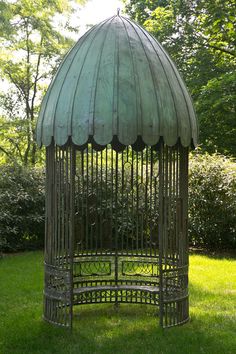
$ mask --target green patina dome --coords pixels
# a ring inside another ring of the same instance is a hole
[[[140,26],[126,18],[119,16],[114,16],[91,28],[75,45],[66,56],[53,79],[43,100],[37,126],[37,141],[39,145],[49,146],[53,140],[59,146],[65,145],[70,138],[75,145],[82,146],[90,141],[103,146],[111,143],[114,138],[122,145],[131,145],[140,140],[147,145],[154,145],[158,143],[161,137],[167,146],[173,146],[179,139],[184,147],[197,144],[198,130],[196,118],[191,100],[186,88],[175,66],[161,45],[147,32]]]

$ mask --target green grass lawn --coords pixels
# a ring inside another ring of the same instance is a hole
[[[190,309],[191,321],[186,325],[171,329],[163,330],[158,326],[158,319],[155,314],[155,308],[143,305],[128,305],[122,304],[117,312],[113,305],[107,304],[76,307],[74,329],[72,333],[65,329],[55,327],[46,323],[42,319],[43,257],[41,252],[31,252],[23,254],[8,256],[0,260],[0,354],[47,354],[97,353],[106,354],[125,353],[132,354],[165,353],[176,354],[181,353],[236,354],[236,261],[231,258],[212,258],[193,254],[190,258]]]

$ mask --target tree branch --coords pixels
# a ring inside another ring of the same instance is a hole
[[[27,119],[29,119],[30,109],[29,99],[30,93],[29,95],[30,87],[30,56],[29,39],[29,25],[27,20],[25,24],[26,36],[26,52],[27,50],[26,61],[27,65],[26,70],[26,81],[27,85],[26,92],[26,111]]]
[[[23,96],[26,101],[26,96],[24,91],[21,87],[14,79],[9,71],[5,71],[6,73],[9,77],[12,83],[13,83]]]
[[[226,53],[234,57],[236,57],[236,51],[235,53],[232,49],[232,51],[229,49],[221,47],[218,47],[218,46],[207,43],[204,45],[206,46],[213,49]]]
[[[0,145],[0,151],[1,151],[6,154],[6,155],[12,159],[12,157],[9,152],[2,147]]]
[[[37,85],[39,73],[39,69],[41,60],[41,53],[39,53],[36,67],[36,73],[34,79],[33,91],[33,95],[31,101],[31,120],[33,120],[34,107],[34,103],[37,91]],[[43,43],[43,39],[41,36],[40,47],[41,47]]]
[[[23,161],[23,159],[21,151],[18,143],[13,139],[9,137],[7,139],[15,146],[19,154],[21,161]]]
[[[218,46],[213,44],[210,44],[209,42],[209,38],[200,31],[199,31],[192,25],[186,21],[183,20],[182,22],[186,23],[185,24],[193,29],[195,38],[201,39],[204,41],[204,45],[209,48],[210,48],[226,53],[234,57],[236,56],[236,52],[227,48]]]

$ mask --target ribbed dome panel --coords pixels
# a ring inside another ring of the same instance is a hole
[[[48,89],[42,103],[36,131],[38,144],[49,146],[53,140],[59,146],[63,146],[70,137],[75,145],[82,146],[91,140],[98,145],[107,145],[115,138],[121,145],[133,145],[138,139],[147,145],[156,145],[162,137],[166,145],[173,146],[179,139],[184,147],[197,144],[198,130],[197,123],[190,97],[182,80],[175,66],[160,44],[145,30],[133,22],[121,16],[115,16],[95,26],[82,37],[65,57]]]

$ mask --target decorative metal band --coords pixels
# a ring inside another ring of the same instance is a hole
[[[95,261],[83,261],[74,264],[74,276],[79,277],[86,277],[103,276],[107,276],[111,275],[111,262],[99,260]]]
[[[84,291],[80,291],[75,293],[74,302],[78,304],[107,302],[114,303],[120,302],[127,303],[143,303],[155,305],[158,305],[159,301],[159,295],[158,290],[154,288],[150,289],[143,287],[133,287],[128,286],[124,287],[111,287],[97,288],[91,289]]]
[[[129,276],[144,277],[142,276],[149,277],[157,277],[159,276],[158,263],[156,262],[151,262],[131,261],[123,261],[122,264],[122,275],[125,276]]]

